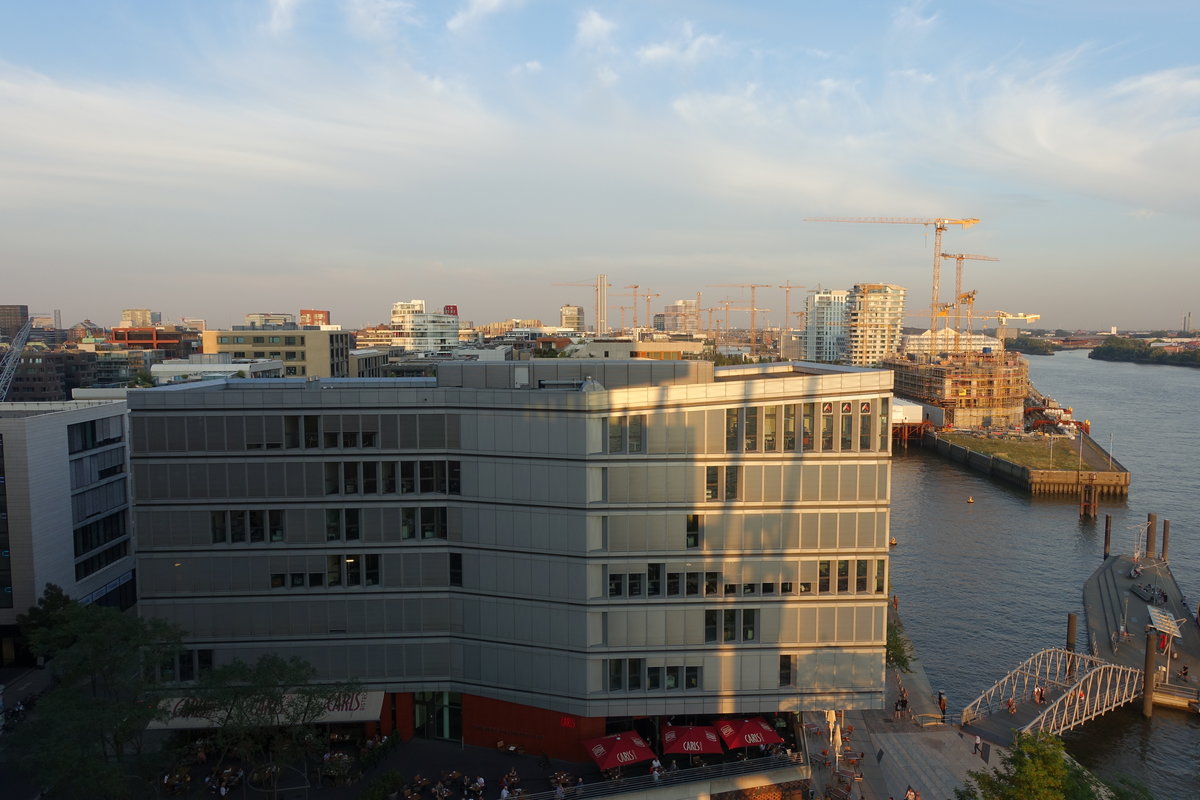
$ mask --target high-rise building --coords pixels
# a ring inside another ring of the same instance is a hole
[[[147,308],[132,308],[130,309],[123,309],[121,313],[121,320],[117,326],[122,328],[137,327],[149,327],[161,324],[161,313]]]
[[[697,300],[680,300],[664,305],[664,312],[660,315],[654,315],[654,329],[670,332],[682,332],[693,333],[699,331],[699,316]]]
[[[326,310],[310,309],[301,309],[299,313],[299,324],[302,326],[314,326],[331,325],[331,320],[330,311]]]
[[[205,354],[225,353],[236,359],[278,359],[284,362],[284,375],[291,377],[349,377],[352,335],[349,331],[326,330],[303,328],[292,324],[266,327],[235,326],[230,330],[207,330],[202,333],[203,350]]]
[[[9,340],[13,339],[30,318],[28,305],[0,305],[0,337]]]
[[[800,358],[807,361],[835,363],[845,358],[847,338],[847,303],[850,293],[845,290],[818,290],[809,293],[806,300],[805,326],[800,338]]]
[[[583,331],[586,329],[584,311],[583,307],[574,305],[564,305],[560,307],[560,327],[572,331]]]
[[[393,344],[402,347],[406,352],[422,354],[434,354],[447,351],[457,346],[458,342],[459,319],[457,314],[425,312],[425,300],[413,300],[394,303],[391,314],[391,325],[394,332]]]
[[[18,658],[16,618],[35,604],[49,582],[60,586],[75,600],[127,608],[136,600],[131,548],[124,402],[78,402],[0,403],[0,663],[7,665]]]
[[[852,288],[847,304],[847,334],[846,363],[857,366],[879,366],[885,358],[896,355],[901,351],[903,318],[906,289],[897,285],[884,283],[860,283]]]
[[[244,318],[246,326],[257,327],[263,327],[295,325],[295,316],[290,313],[268,312],[257,312],[246,314]]]
[[[212,382],[130,394],[141,612],[182,626],[188,646],[218,665],[268,652],[305,658],[327,679],[351,679],[388,696],[379,722],[407,739],[418,724],[426,735],[491,747],[498,738],[557,757],[583,760],[582,741],[631,716],[749,714],[883,706],[887,606],[891,373],[778,364],[715,369],[709,361],[547,361],[440,363],[435,377],[331,382]]]

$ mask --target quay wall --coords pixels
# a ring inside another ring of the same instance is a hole
[[[974,451],[966,447],[937,437],[935,433],[925,433],[922,443],[950,461],[961,464],[967,468],[1013,484],[1034,494],[1075,494],[1079,492],[1081,484],[1094,484],[1101,497],[1127,497],[1130,482],[1130,473],[1114,460],[1113,465],[1115,471],[1036,470],[1009,460]],[[1100,448],[1089,436],[1086,441],[1092,446]]]

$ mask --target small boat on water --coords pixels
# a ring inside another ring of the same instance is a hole
[[[889,538],[889,546],[893,547],[897,546],[897,540],[894,536]]]
[[[970,504],[975,502],[973,498],[973,496],[968,496],[966,502]]]

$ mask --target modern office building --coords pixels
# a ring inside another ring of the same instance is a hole
[[[585,321],[585,316],[583,307],[575,305],[564,305],[560,307],[560,327],[569,331],[574,331],[581,332],[586,330]]]
[[[349,377],[352,334],[346,331],[324,330],[293,325],[265,327],[234,326],[231,330],[207,330],[202,332],[203,352],[207,354],[227,353],[234,359],[278,359],[284,362],[284,375],[294,377]]]
[[[391,314],[391,326],[394,334],[393,345],[403,347],[406,352],[418,354],[435,354],[448,351],[458,345],[459,318],[455,307],[446,306],[441,313],[426,312],[425,300],[397,301],[393,306]]]
[[[135,602],[129,519],[129,497],[124,402],[73,402],[0,403],[0,663],[8,665],[20,657],[15,617],[35,605],[48,583],[56,584],[77,600],[127,608]]]
[[[801,338],[801,360],[834,363],[841,361],[845,358],[847,342],[847,304],[851,292],[844,290],[825,290],[819,289],[808,294],[806,301],[805,325]]]
[[[167,358],[186,358],[197,351],[200,345],[200,337],[196,331],[173,325],[167,326],[158,325],[145,327],[130,326],[114,328],[108,339],[113,343],[131,349],[155,349],[164,351]]]
[[[296,316],[290,313],[274,312],[255,312],[244,315],[244,325],[252,327],[267,327],[292,325],[296,324]]]
[[[582,741],[634,716],[744,714],[883,706],[888,572],[891,372],[806,364],[779,364],[714,369],[710,361],[544,360],[528,362],[442,362],[433,378],[330,381],[230,381],[130,393],[141,613],[168,619],[187,631],[188,658],[219,664],[271,652],[308,659],[325,679],[353,680],[385,694],[382,728],[491,746],[499,739],[557,757],[582,760]]]
[[[906,289],[897,285],[884,283],[860,283],[853,286],[847,301],[847,318],[846,363],[857,366],[873,367],[878,366],[887,358],[895,356],[901,352],[904,309]]]
[[[299,324],[302,326],[322,326],[331,324],[331,314],[329,310],[309,309],[301,309],[299,315]]]
[[[122,328],[137,327],[142,328],[155,326],[161,324],[162,318],[161,312],[154,311],[148,308],[133,308],[129,309],[123,309],[121,313],[121,319],[117,326]]]
[[[699,319],[698,302],[694,300],[684,300],[680,299],[665,305],[662,313],[653,315],[652,325],[654,329],[666,332],[681,332],[694,333],[700,330]]]
[[[28,321],[30,317],[27,305],[0,305],[0,338],[11,341]]]

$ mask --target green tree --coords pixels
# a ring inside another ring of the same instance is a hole
[[[896,623],[889,622],[887,626],[887,634],[885,654],[886,665],[904,673],[912,672],[911,661],[914,657],[912,645],[903,632],[903,627]]]
[[[344,683],[332,684],[316,683],[316,669],[298,657],[286,658],[273,654],[265,654],[252,664],[237,660],[205,673],[191,691],[191,695],[180,715],[208,720],[212,727],[212,739],[220,754],[219,762],[232,754],[250,763],[269,762],[305,754],[306,743],[314,738],[313,725],[326,714],[328,708],[337,698],[357,692],[359,687]]]
[[[58,585],[47,583],[42,595],[37,601],[37,605],[32,607],[24,614],[17,615],[16,620],[25,645],[29,646],[36,632],[54,627],[61,622],[66,611],[76,604]],[[45,659],[53,656],[52,652],[43,651],[40,655]]]
[[[1092,800],[1104,794],[1102,784],[1083,768],[1066,757],[1062,742],[1057,736],[1044,732],[1018,734],[1012,747],[1002,755],[1000,766],[989,770],[969,772],[963,788],[955,789],[956,800]]]
[[[160,620],[144,619],[110,608],[79,604],[66,598],[58,587],[48,587],[37,607],[24,616],[32,619],[30,641],[33,654],[54,657],[48,662],[58,685],[41,699],[30,719],[18,728],[14,747],[28,769],[58,797],[95,799],[124,797],[129,786],[127,777],[142,754],[142,735],[151,721],[162,716],[153,677],[160,665],[174,659],[180,648],[180,630]]]

